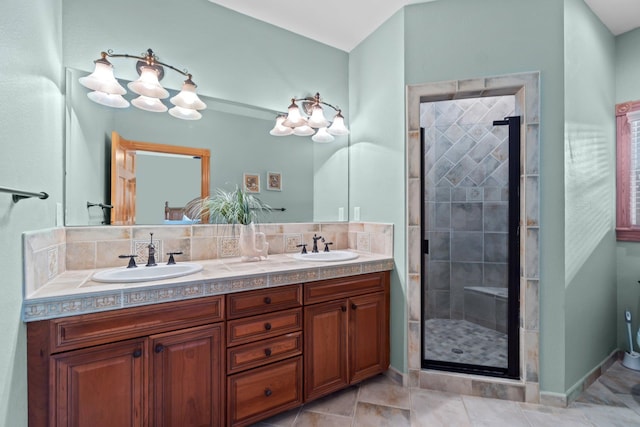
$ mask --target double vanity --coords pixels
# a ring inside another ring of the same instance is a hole
[[[392,235],[391,225],[326,225],[325,233],[333,232],[337,246],[332,260],[306,259],[285,249],[295,243],[287,240],[295,233],[275,228],[270,240],[284,239],[283,253],[270,254],[267,260],[246,263],[233,256],[211,259],[196,259],[193,241],[183,263],[176,257],[176,266],[184,265],[196,269],[175,277],[147,277],[142,281],[120,276],[114,280],[97,281],[114,273],[140,271],[147,276],[155,267],[131,269],[119,267],[66,270],[32,289],[25,297],[23,315],[28,327],[29,426],[203,426],[245,426],[306,403],[385,371],[389,365],[389,285],[393,259],[391,253],[372,252]],[[26,260],[44,259],[35,252],[43,251],[51,256],[51,240],[25,238]],[[323,231],[320,225],[299,234],[304,238],[311,232]],[[318,259],[330,255],[308,254]],[[37,279],[37,272],[24,277]],[[136,230],[130,231],[131,239],[135,240]],[[68,258],[67,248],[58,247]],[[198,233],[191,228],[191,238]]]

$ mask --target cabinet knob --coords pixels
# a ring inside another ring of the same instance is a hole
[[[265,323],[264,328],[265,326],[265,330],[271,330],[272,327],[270,323]]]
[[[136,349],[133,353],[133,358],[137,358],[141,357],[142,353],[142,350],[140,349]]]
[[[352,309],[355,310],[357,309],[357,305],[354,303],[352,303],[351,306]]]
[[[341,310],[342,312],[346,312],[347,310],[346,306],[341,306]]]
[[[264,350],[265,356],[269,357],[270,355],[271,357],[272,352],[273,351],[269,348],[268,348]]]
[[[161,353],[164,349],[164,346],[161,344],[157,344],[155,347],[154,351],[157,353]]]
[[[264,392],[265,396],[268,397],[272,395],[272,390],[268,388],[266,388]]]
[[[265,305],[266,304],[271,304],[272,301],[270,297],[269,298],[268,296],[264,298]]]

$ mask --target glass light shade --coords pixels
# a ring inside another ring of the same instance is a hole
[[[197,110],[184,108],[179,106],[176,106],[169,109],[169,114],[177,118],[185,120],[197,120],[201,119],[202,115]]]
[[[110,94],[98,91],[94,91],[87,93],[88,98],[94,102],[103,105],[110,107],[117,108],[126,108],[131,104],[119,94]]]
[[[295,103],[295,100],[292,100],[292,104],[288,108],[288,113],[286,119],[283,124],[284,126],[293,127],[303,126],[307,124],[307,120],[300,114],[299,106]]]
[[[158,74],[157,70],[150,66],[142,66],[140,77],[136,81],[128,83],[128,87],[137,94],[149,97],[163,99],[168,97],[169,95],[168,91],[161,86],[158,80]]]
[[[281,115],[277,117],[275,126],[271,129],[269,133],[274,136],[287,136],[293,134],[294,130],[292,128],[284,126],[282,123],[286,120],[284,115]]]
[[[183,84],[181,92],[175,96],[170,99],[171,103],[177,106],[189,109],[201,110],[207,107],[205,103],[201,101],[196,92],[196,86],[190,80],[186,80]]]
[[[130,102],[136,107],[143,110],[153,112],[166,112],[168,108],[157,98],[149,97],[141,95]]]
[[[344,118],[339,111],[334,118],[332,125],[328,128],[328,132],[333,135],[339,136],[340,135],[345,135],[349,134],[349,130],[346,127],[344,123]]]
[[[79,78],[80,84],[92,90],[102,92],[108,94],[114,94],[121,95],[126,94],[126,89],[118,83],[113,74],[113,66],[106,60],[97,60],[95,63],[95,69],[90,75]]]
[[[315,142],[322,143],[326,143],[334,141],[335,138],[330,134],[327,132],[327,128],[325,127],[321,127],[323,128],[318,129],[317,133],[310,138]]]
[[[328,126],[330,122],[325,118],[323,110],[320,105],[317,104],[313,106],[311,117],[308,120],[308,125],[313,128],[323,128]]]
[[[307,125],[302,125],[304,126],[299,126],[294,128],[293,130],[293,134],[299,136],[309,136],[314,134],[315,130],[309,126]]]

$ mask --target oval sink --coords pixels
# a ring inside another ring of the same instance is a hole
[[[99,282],[114,283],[119,283],[140,282],[167,279],[188,275],[201,271],[203,268],[200,264],[190,263],[179,263],[169,265],[165,264],[161,264],[152,267],[140,266],[133,268],[120,267],[101,271],[96,273],[92,276],[91,280]]]
[[[305,261],[333,262],[350,260],[358,258],[359,255],[356,253],[348,251],[336,250],[337,251],[326,252],[308,253],[304,254],[298,253],[293,255],[294,258],[298,260]]]

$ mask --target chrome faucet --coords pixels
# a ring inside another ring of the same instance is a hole
[[[148,267],[152,266],[156,266],[157,264],[155,260],[155,250],[156,252],[155,246],[153,243],[153,233],[150,233],[151,238],[150,242],[148,246],[148,261],[146,265]]]

